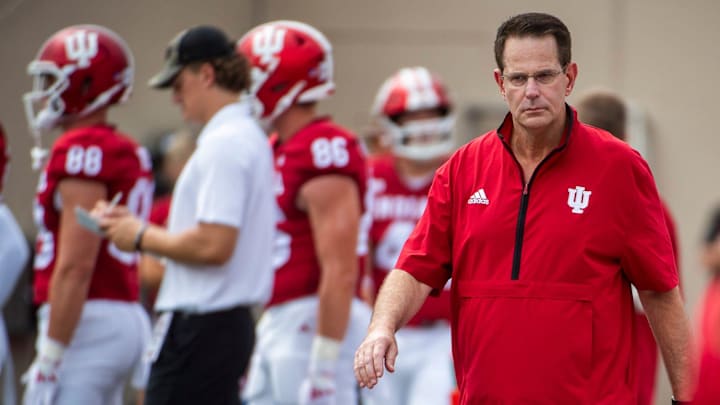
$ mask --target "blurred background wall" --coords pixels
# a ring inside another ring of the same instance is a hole
[[[4,196],[30,238],[34,233],[30,208],[37,176],[30,168],[29,150],[31,145],[20,97],[32,84],[24,69],[47,37],[67,25],[82,23],[102,24],[116,31],[128,42],[136,57],[136,86],[130,103],[115,110],[111,117],[121,128],[145,142],[150,135],[183,125],[179,113],[170,101],[170,93],[149,90],[144,83],[162,64],[165,45],[177,32],[192,25],[208,23],[218,25],[236,39],[254,25],[273,19],[295,19],[310,23],[325,33],[335,47],[337,94],[321,107],[348,127],[360,132],[368,122],[368,111],[377,88],[386,77],[402,66],[425,65],[442,75],[453,93],[460,124],[458,138],[463,141],[497,125],[504,107],[493,79],[493,40],[497,26],[509,16],[526,11],[546,11],[562,18],[573,34],[573,59],[580,65],[577,86],[570,102],[585,90],[600,86],[615,90],[630,100],[648,134],[647,156],[653,168],[659,188],[675,216],[680,237],[682,272],[689,314],[693,312],[705,280],[698,257],[701,236],[711,208],[720,203],[720,186],[717,179],[720,168],[720,137],[716,132],[717,97],[720,92],[720,49],[715,45],[720,35],[720,2],[705,0],[682,2],[667,0],[520,0],[509,2],[466,0],[371,0],[357,1],[335,0],[124,0],[0,0],[0,118],[8,134],[13,158]],[[670,393],[663,371],[657,403],[666,403]]]

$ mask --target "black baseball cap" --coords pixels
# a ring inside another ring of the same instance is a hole
[[[151,78],[148,83],[151,87],[162,89],[170,87],[183,67],[193,62],[204,61],[232,55],[234,51],[234,45],[223,31],[213,26],[196,26],[181,32],[170,42],[166,50],[165,65],[162,70]]]

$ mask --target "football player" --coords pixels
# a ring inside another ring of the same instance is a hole
[[[437,76],[424,67],[402,68],[385,81],[378,92],[372,111],[374,117],[382,126],[390,142],[390,153],[369,160],[372,222],[370,229],[370,267],[376,293],[387,275],[394,267],[401,249],[420,217],[426,205],[428,192],[436,169],[443,163],[454,149],[452,105],[446,87]],[[429,297],[416,315],[395,336],[404,354],[398,358],[395,373],[389,373],[384,383],[392,395],[392,404],[448,404],[454,384],[452,369],[450,324],[450,292],[445,288],[438,297]]]
[[[238,41],[237,48],[251,62],[253,82],[251,90],[255,97],[257,114],[272,136],[276,174],[275,190],[280,211],[274,256],[275,276],[273,295],[257,327],[258,339],[243,397],[251,405],[284,403],[317,404],[357,404],[357,389],[353,377],[353,347],[360,341],[369,321],[370,309],[357,298],[357,281],[359,276],[358,237],[367,177],[364,155],[358,139],[350,131],[317,114],[316,103],[334,92],[332,50],[327,38],[315,28],[303,23],[291,21],[274,21],[255,27]]]
[[[135,386],[142,386],[141,358],[145,343],[149,336],[149,319],[138,301],[137,254],[120,251],[101,236],[82,226],[76,217],[76,210],[80,208],[90,211],[98,200],[115,198],[146,219],[150,208],[153,186],[149,153],[107,120],[110,106],[126,101],[131,91],[134,69],[132,54],[124,40],[107,28],[93,25],[77,25],[63,29],[53,35],[43,44],[27,71],[33,77],[33,90],[24,96],[27,117],[36,145],[33,151],[34,166],[42,169],[34,203],[34,218],[38,228],[34,266],[34,302],[39,305],[36,357],[24,378],[26,383],[24,404],[120,404],[126,381],[133,373]],[[54,130],[62,131],[49,152],[41,150],[41,137]]]
[[[2,195],[4,182],[9,164],[9,154],[4,132],[0,125],[0,262],[2,266],[0,273],[0,375],[4,376],[1,384],[0,397],[0,403],[9,404],[16,404],[16,398],[13,365],[1,310],[8,301],[17,281],[25,266],[29,256],[29,248],[22,231],[18,225],[10,210],[4,203]]]

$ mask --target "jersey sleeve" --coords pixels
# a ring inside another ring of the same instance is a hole
[[[150,212],[149,217],[149,221],[154,224],[159,226],[166,227],[169,214],[169,210],[171,201],[171,195],[167,195],[158,198],[153,201]]]
[[[452,274],[451,247],[451,217],[452,203],[449,176],[449,164],[446,164],[437,171],[430,189],[426,207],[419,221],[403,247],[395,267],[409,273],[419,281],[432,287],[434,296],[439,294]]]
[[[338,175],[350,177],[358,184],[360,195],[364,195],[365,184],[367,176],[365,157],[360,144],[356,138],[350,134],[338,131],[338,132],[325,131],[318,135],[313,137],[306,142],[301,143],[295,153],[304,157],[305,163],[301,166],[302,176],[306,181],[325,175]]]
[[[625,184],[626,189],[621,191],[618,197],[622,198],[624,207],[623,212],[625,228],[625,249],[621,259],[621,265],[629,280],[640,290],[667,291],[678,285],[679,281],[671,239],[666,222],[661,203],[650,169],[647,164],[639,155],[635,155],[629,170],[628,180]]]

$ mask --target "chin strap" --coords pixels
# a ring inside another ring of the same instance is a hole
[[[33,170],[37,171],[41,169],[45,163],[49,154],[49,150],[42,147],[40,135],[34,136],[35,140],[35,146],[33,146],[30,153],[32,161],[32,166]]]

